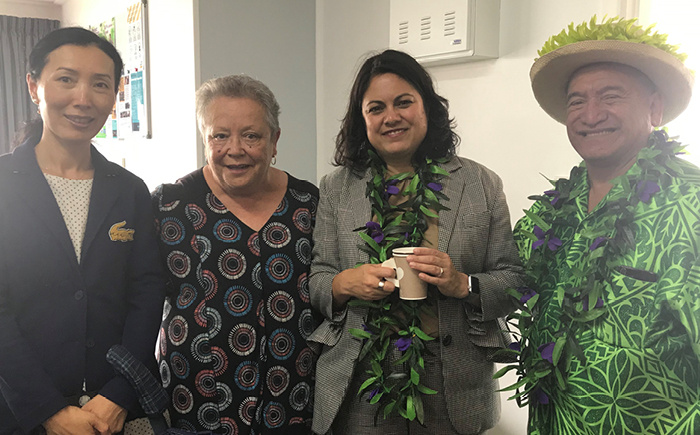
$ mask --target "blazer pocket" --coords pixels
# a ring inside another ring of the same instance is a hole
[[[487,210],[484,211],[474,212],[467,213],[462,215],[461,219],[463,228],[467,228],[489,226],[491,218],[491,213]]]

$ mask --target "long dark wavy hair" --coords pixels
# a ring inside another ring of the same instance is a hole
[[[40,40],[33,48],[29,56],[27,70],[33,80],[39,80],[48,60],[48,56],[55,50],[64,45],[89,46],[95,46],[105,53],[114,62],[114,90],[117,94],[123,69],[123,61],[116,48],[108,41],[89,30],[79,27],[67,27],[52,31]],[[43,122],[40,117],[25,123],[17,132],[12,143],[12,149],[30,139],[38,142],[41,138],[43,131]]]
[[[366,126],[362,113],[362,101],[372,79],[376,76],[387,73],[392,73],[402,78],[415,88],[422,98],[428,124],[426,136],[412,158],[413,165],[426,158],[442,158],[455,156],[460,137],[453,130],[455,123],[449,116],[449,102],[435,92],[432,79],[426,70],[412,57],[404,52],[393,50],[386,50],[367,59],[360,68],[353,84],[346,113],[342,121],[341,128],[336,138],[334,165],[349,167],[360,172],[366,168],[369,162],[368,150],[371,146],[366,133]]]

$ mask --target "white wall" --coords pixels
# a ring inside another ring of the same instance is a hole
[[[162,182],[171,182],[197,168],[197,139],[194,103],[194,94],[196,87],[194,46],[198,37],[195,33],[194,0],[150,0],[149,4],[150,26],[150,75],[151,91],[152,139],[132,138],[125,140],[102,139],[98,143],[98,147],[109,159],[118,163],[125,162],[125,167],[142,178],[151,189]],[[67,0],[63,5],[62,26],[79,25],[83,26],[96,25],[114,16],[122,14],[135,0]]]
[[[61,6],[53,4],[48,4],[44,2],[26,0],[22,1],[18,0],[0,0],[0,15],[35,18],[40,18],[56,20],[61,20]]]
[[[540,173],[552,178],[568,175],[570,168],[580,160],[569,144],[564,127],[551,119],[540,109],[530,90],[529,71],[538,50],[549,36],[559,32],[572,21],[579,23],[590,18],[593,14],[615,16],[624,12],[627,2],[623,0],[501,0],[500,58],[492,60],[428,68],[436,82],[438,92],[450,100],[450,112],[456,119],[462,142],[459,154],[481,162],[495,171],[502,177],[513,220],[523,216],[522,210],[532,204],[526,197],[545,190],[550,186]],[[333,157],[334,139],[346,107],[352,79],[361,62],[357,59],[368,51],[389,48],[389,0],[317,0],[317,50],[318,178],[334,169],[329,163]],[[526,433],[525,425],[527,413],[512,402],[506,402],[504,393],[502,420],[488,435],[517,435]],[[507,378],[501,385],[513,384],[514,378]]]

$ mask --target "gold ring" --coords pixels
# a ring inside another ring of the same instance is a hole
[[[438,276],[439,277],[441,277],[443,275],[444,271],[444,270],[441,266],[440,268],[440,272]]]

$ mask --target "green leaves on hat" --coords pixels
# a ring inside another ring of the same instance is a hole
[[[656,32],[652,33],[653,24],[646,29],[636,23],[638,18],[627,19],[627,20],[616,17],[605,20],[604,16],[602,23],[596,23],[598,17],[594,15],[589,22],[585,22],[575,27],[573,22],[560,33],[551,37],[537,53],[540,57],[563,46],[582,41],[597,40],[616,40],[646,44],[662,50],[674,56],[682,62],[687,58],[687,54],[678,52],[679,45],[671,45],[666,42],[668,35]]]

